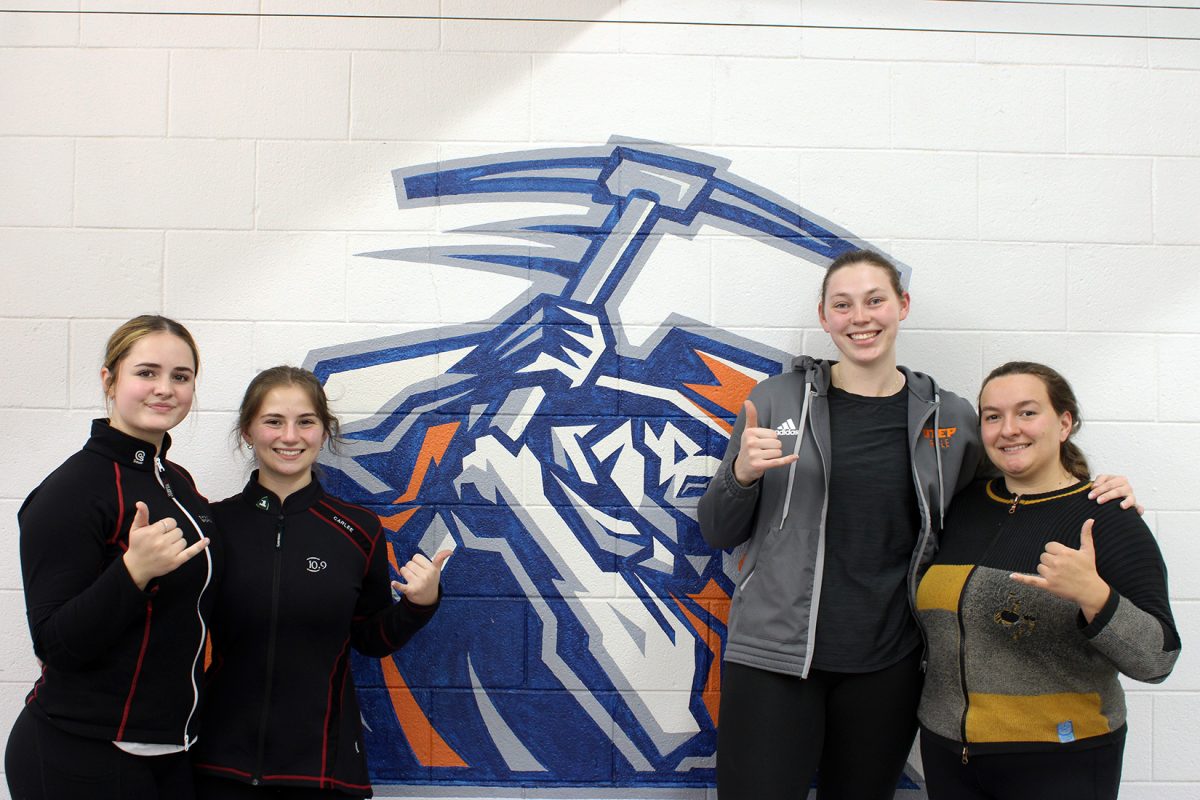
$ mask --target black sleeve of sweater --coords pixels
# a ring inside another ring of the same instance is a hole
[[[105,563],[111,555],[110,541],[117,521],[104,511],[101,498],[65,485],[52,477],[29,497],[19,512],[20,552],[28,620],[37,657],[56,668],[78,668],[107,653],[124,631],[142,621],[150,594],[137,588],[119,557]]]
[[[398,602],[393,602],[388,560],[386,535],[376,519],[377,526],[369,559],[369,564],[351,627],[351,645],[362,654],[373,657],[383,657],[399,649],[430,619],[440,604],[441,590],[439,585],[439,601],[430,606],[417,606],[404,597]]]
[[[1109,584],[1113,594],[1105,608],[1083,631],[1095,641],[1107,631],[1116,629],[1123,618],[1121,603],[1128,600],[1137,610],[1153,619],[1139,622],[1140,615],[1127,618],[1128,631],[1120,632],[1121,641],[1132,646],[1138,637],[1134,629],[1146,623],[1153,627],[1155,620],[1161,628],[1161,639],[1156,635],[1152,641],[1163,654],[1173,654],[1169,659],[1154,659],[1158,664],[1143,676],[1131,675],[1142,680],[1165,677],[1181,644],[1169,602],[1167,571],[1159,549],[1148,527],[1133,510],[1121,510],[1115,502],[1095,508],[1093,533],[1098,573]]]

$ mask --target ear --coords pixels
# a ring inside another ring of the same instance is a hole
[[[818,302],[818,309],[817,307],[819,321],[824,331],[828,333],[831,330],[825,314],[823,300]]]
[[[911,305],[911,298],[909,293],[905,290],[900,297],[900,307],[899,320],[903,320],[906,319],[909,313]]]
[[[106,397],[110,399],[114,391],[115,379],[115,375],[106,367],[102,367],[100,371],[100,376],[102,388]]]
[[[1064,411],[1060,416],[1060,443],[1066,442],[1072,432],[1073,424],[1073,419],[1070,411]]]

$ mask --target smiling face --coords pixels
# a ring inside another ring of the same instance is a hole
[[[187,415],[192,405],[195,386],[195,361],[192,349],[187,342],[171,333],[159,332],[146,335],[137,340],[112,370],[101,368],[101,378],[110,407],[110,424],[116,429],[161,448],[163,436]]]
[[[270,389],[242,432],[243,440],[252,445],[259,467],[259,483],[282,498],[311,482],[311,471],[325,441],[327,432],[307,391],[297,385],[282,385]]]
[[[843,266],[828,276],[824,297],[818,307],[820,322],[846,361],[861,367],[867,367],[886,362],[887,366],[895,366],[895,343],[900,321],[907,317],[910,301],[907,292],[898,295],[886,270],[879,266],[865,262],[857,262]]]
[[[1068,485],[1077,479],[1061,465],[1060,446],[1070,435],[1073,421],[1070,412],[1056,413],[1044,383],[1039,377],[1027,374],[1011,374],[993,378],[984,386],[980,396],[980,413],[982,438],[988,457],[1004,475],[1009,489],[1015,493],[1041,493]]]

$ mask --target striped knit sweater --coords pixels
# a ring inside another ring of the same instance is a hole
[[[1125,726],[1126,709],[1118,672],[1140,681],[1161,682],[1170,673],[1181,647],[1169,605],[1165,564],[1150,532],[1135,511],[1120,509],[1116,502],[1099,505],[1087,498],[1090,482],[1045,494],[1012,497],[1001,478],[977,482],[956,496],[946,522],[941,550],[920,583],[917,596],[918,616],[928,637],[929,659],[919,715],[922,726],[947,745],[973,753],[1095,746],[1111,739]],[[1052,540],[1079,549],[1081,525],[1091,517],[1098,572],[1113,590],[1104,609],[1088,624],[1075,604],[1010,579],[1011,572],[1034,573],[1046,544]]]

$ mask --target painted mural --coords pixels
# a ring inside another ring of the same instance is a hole
[[[444,577],[445,599],[434,621],[393,658],[355,660],[374,782],[501,785],[707,785],[712,784],[722,645],[738,554],[713,552],[700,538],[694,508],[722,454],[741,402],[756,382],[783,369],[791,356],[675,313],[636,345],[626,333],[618,310],[635,277],[663,237],[693,237],[703,225],[758,238],[796,258],[796,270],[816,270],[861,242],[831,223],[730,172],[724,159],[661,144],[616,139],[600,147],[526,151],[398,169],[394,177],[399,207],[495,202],[566,203],[587,213],[511,220],[503,225],[514,245],[391,250],[361,254],[373,258],[464,267],[527,277],[530,290],[489,320],[316,350],[305,361],[338,397],[369,385],[379,408],[345,426],[346,444],[325,463],[330,491],[376,510],[389,532],[393,568],[411,552],[455,548]]]

